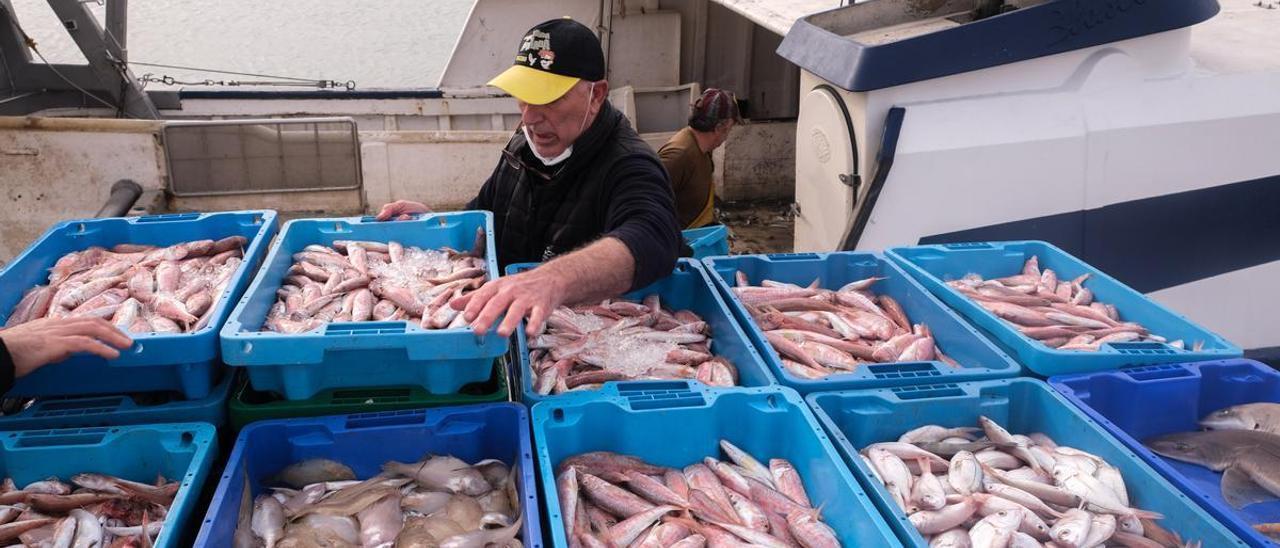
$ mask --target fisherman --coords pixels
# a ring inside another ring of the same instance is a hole
[[[539,331],[551,312],[563,304],[609,298],[648,284],[671,273],[682,244],[668,176],[657,156],[609,101],[603,52],[597,36],[584,25],[566,18],[547,21],[529,30],[519,46],[513,66],[488,82],[515,97],[522,113],[521,126],[506,145],[497,166],[467,208],[493,211],[499,266],[523,262],[545,262],[539,268],[493,280],[477,290],[452,302],[477,334],[487,331],[500,317],[505,316],[497,332],[508,337],[526,316],[530,333]],[[429,210],[424,204],[403,200],[384,205],[378,220],[401,219]]]
[[[726,141],[733,126],[741,121],[736,101],[731,93],[715,88],[708,88],[693,105],[687,126],[675,134],[658,152],[671,180],[680,225],[686,229],[697,228],[712,224],[715,218],[715,191],[713,181],[714,164],[712,158],[712,152]]]
[[[109,322],[100,318],[77,317],[57,318],[42,318],[0,330],[0,394],[6,392],[13,386],[15,379],[23,377],[46,365],[64,360],[74,353],[85,352],[109,359],[119,358],[119,351],[130,347],[133,341]]]

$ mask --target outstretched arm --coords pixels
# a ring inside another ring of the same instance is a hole
[[[528,329],[531,334],[541,331],[543,322],[558,306],[613,297],[632,289],[648,285],[671,272],[680,249],[680,237],[669,180],[661,165],[649,160],[636,160],[623,165],[609,176],[613,184],[607,197],[606,232],[601,239],[530,271],[493,280],[480,289],[452,303],[455,308],[464,311],[464,316],[477,334],[485,332],[505,313],[505,318],[498,330],[500,336],[509,336],[523,318],[529,318]]]
[[[109,322],[99,318],[72,317],[57,319],[39,319],[0,330],[0,392],[8,391],[15,377],[20,378],[48,364],[62,361],[74,353],[87,352],[110,360],[119,357],[119,350],[129,348],[133,341]]]
[[[521,320],[527,317],[530,334],[539,331],[549,315],[561,305],[603,299],[623,293],[631,286],[636,263],[628,247],[621,241],[612,237],[604,237],[579,250],[555,259],[532,270],[494,280],[453,303],[454,308],[464,309],[464,316],[477,334],[485,332],[505,313],[505,317],[498,329],[499,335],[505,337],[513,333]]]

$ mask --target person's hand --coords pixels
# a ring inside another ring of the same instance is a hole
[[[106,320],[99,318],[70,317],[54,319],[44,318],[24,323],[0,331],[0,336],[14,361],[15,377],[21,378],[47,364],[59,362],[78,352],[87,352],[110,360],[120,356],[119,350],[127,349],[133,344],[133,340]]]
[[[427,213],[431,212],[430,208],[421,203],[407,200],[397,200],[383,206],[376,217],[376,221],[399,220],[410,220],[415,214]]]
[[[497,331],[500,336],[508,337],[515,331],[520,321],[528,317],[527,333],[531,336],[539,332],[550,314],[564,302],[566,291],[561,282],[564,277],[556,277],[544,268],[536,269],[490,281],[477,290],[454,300],[449,303],[454,309],[463,311],[464,317],[478,336],[490,329],[499,317],[505,316]]]

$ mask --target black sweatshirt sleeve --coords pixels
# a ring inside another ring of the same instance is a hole
[[[15,382],[15,371],[12,357],[2,339],[0,339],[0,394],[8,392]]]
[[[466,210],[478,210],[493,211],[494,197],[497,174],[501,168],[501,164],[504,160],[499,158],[499,163],[480,189],[476,197],[471,200],[465,207]]]
[[[498,180],[498,175],[503,168],[503,164],[507,161],[503,155],[500,155],[498,161],[490,175],[480,189],[476,197],[471,200],[466,206],[466,210],[483,210],[493,212],[495,205],[495,193],[497,192]],[[504,146],[504,150],[508,147],[510,147],[512,143],[522,132],[516,130]]]
[[[635,261],[635,270],[631,290],[646,286],[671,273],[680,250],[681,237],[674,206],[674,199],[667,174],[660,164],[647,158],[635,157],[618,162],[609,177],[611,188],[606,212],[605,235],[617,238],[627,246]]]

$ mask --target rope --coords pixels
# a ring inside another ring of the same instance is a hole
[[[215,86],[313,86],[321,89],[332,88],[356,89],[356,82],[352,80],[341,82],[333,80],[299,78],[295,77],[204,68],[187,66],[129,61],[129,64],[142,66],[201,72],[276,79],[274,80],[248,80],[244,81],[234,80],[216,80],[210,79],[191,81],[179,80],[167,75],[156,76],[149,73],[143,75],[142,81],[160,83],[168,85]]]

